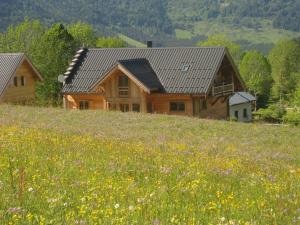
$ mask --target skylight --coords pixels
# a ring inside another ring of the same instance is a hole
[[[189,70],[190,66],[191,65],[186,64],[185,63],[182,67],[181,71],[183,72],[187,72]]]

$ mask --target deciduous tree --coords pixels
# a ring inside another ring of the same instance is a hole
[[[99,48],[121,48],[126,47],[126,43],[121,39],[117,37],[101,37],[99,38],[98,38],[96,46]]]
[[[227,47],[234,60],[237,65],[239,65],[242,55],[241,47],[237,44],[227,39],[225,35],[221,34],[215,34],[217,35],[213,35],[209,36],[207,40],[203,42],[200,42],[196,45],[201,46],[222,46]]]
[[[300,59],[300,48],[296,41],[292,40],[283,40],[278,43],[271,51],[269,55],[269,59],[272,69],[272,75],[274,83],[272,90],[272,98],[275,100],[283,100],[288,101],[291,95],[295,90],[297,82],[296,83],[297,77],[297,71],[299,71]]]
[[[54,24],[50,29],[45,32],[41,38],[40,42],[35,46],[35,50],[34,59],[37,64],[38,69],[40,70],[44,77],[44,83],[38,86],[37,91],[37,96],[39,103],[43,104],[56,105],[61,104],[60,92],[61,86],[57,80],[58,75],[63,73],[66,69],[70,60],[73,56],[76,50],[76,42],[72,36],[62,24]]]
[[[96,33],[93,27],[94,26],[92,26],[86,23],[78,22],[76,23],[71,25],[67,27],[68,30],[75,40],[78,47],[95,47],[96,45],[97,38]]]
[[[264,106],[267,102],[268,97],[270,93],[270,89],[272,84],[271,69],[270,65],[264,55],[257,51],[253,50],[246,53],[243,58],[240,65],[240,72],[250,92],[259,97],[258,102],[260,106]]]

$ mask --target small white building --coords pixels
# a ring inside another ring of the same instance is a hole
[[[256,98],[252,95],[250,93],[244,92],[237,92],[231,97],[229,101],[230,111],[230,118],[235,118],[240,122],[251,122],[253,118],[252,115],[253,107],[256,101]]]

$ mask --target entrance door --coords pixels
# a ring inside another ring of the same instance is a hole
[[[194,117],[200,117],[201,108],[200,99],[201,98],[194,98],[193,101],[193,109]]]

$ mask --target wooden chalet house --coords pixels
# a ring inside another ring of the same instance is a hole
[[[35,96],[35,87],[37,82],[43,81],[42,77],[25,54],[21,53],[5,53],[0,55],[0,102],[13,103],[26,103],[34,100]]]
[[[237,69],[227,49],[223,47],[192,47],[188,48],[131,48],[109,49],[82,49],[78,51],[64,76],[64,85],[62,91],[64,98],[65,109],[91,109],[118,110],[124,112],[132,111],[137,112],[193,116],[203,118],[225,119],[229,118],[229,97],[235,92],[244,91],[245,87]]]

